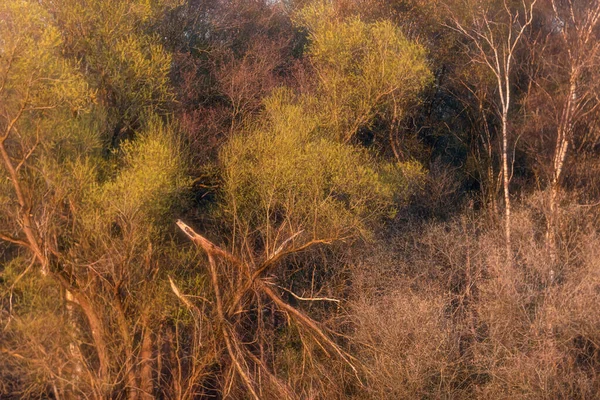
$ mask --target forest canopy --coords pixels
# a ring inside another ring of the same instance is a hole
[[[594,0],[152,0],[0,1],[0,398],[99,399],[394,399],[441,398],[592,399],[600,393],[600,206],[600,4]]]

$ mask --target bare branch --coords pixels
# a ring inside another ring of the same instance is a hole
[[[331,302],[340,303],[341,301],[337,299],[332,298],[320,297],[314,297],[308,298],[299,296],[290,290],[283,287],[279,285],[274,285],[281,289],[290,294],[295,298],[302,301],[329,301]]]
[[[170,276],[168,276],[171,288],[174,294],[190,309],[194,311],[199,312],[199,311],[196,306],[187,299],[185,295],[182,294]]]
[[[193,242],[199,246],[206,252],[210,254],[218,255],[227,259],[237,264],[241,264],[241,261],[231,253],[222,249],[201,235],[197,233],[190,227],[182,221],[179,220],[176,222],[179,227]]]
[[[277,249],[274,253],[273,256],[275,256],[283,250],[293,239],[299,235],[304,232],[304,230],[300,230],[284,241]]]
[[[358,370],[350,360],[351,356],[343,351],[340,347],[329,338],[317,324],[316,322],[297,309],[284,302],[280,297],[267,286],[263,284],[261,288],[274,303],[289,313],[299,322],[326,344],[334,351],[335,351],[342,360],[353,370],[358,381],[362,384],[362,382],[358,374]]]
[[[19,245],[25,247],[30,248],[30,246],[27,242],[11,237],[11,236],[0,233],[0,240],[4,240],[4,241]]]

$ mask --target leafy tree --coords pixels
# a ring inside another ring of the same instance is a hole
[[[150,30],[152,24],[177,3],[169,0],[154,2],[136,0],[118,1],[93,1],[84,3],[68,0],[61,2],[43,3],[52,16],[64,39],[63,50],[66,56],[77,61],[91,86],[97,90],[98,101],[107,106],[107,140],[114,147],[122,140],[131,136],[132,132],[142,126],[147,115],[152,113],[165,114],[171,110],[174,94],[170,87],[170,73],[172,57],[163,47],[161,39]]]
[[[164,222],[185,185],[183,153],[175,137],[175,125],[160,120],[166,98],[155,103],[152,93],[169,93],[167,77],[169,59],[159,47],[129,38],[115,43],[123,57],[114,57],[119,67],[103,71],[109,73],[113,93],[126,93],[131,90],[134,97],[112,103],[100,94],[108,85],[95,79],[99,75],[80,73],[80,63],[65,57],[65,43],[52,15],[36,2],[8,1],[0,6],[2,38],[0,72],[0,111],[3,201],[0,212],[3,227],[0,238],[10,245],[11,255],[4,267],[3,294],[9,305],[3,320],[3,335],[10,349],[7,361],[17,375],[21,395],[41,395],[49,390],[57,396],[110,396],[116,391],[127,393],[129,398],[154,391],[151,369],[147,368],[153,349],[149,320],[151,306],[141,294],[156,291],[156,284],[150,278],[155,271],[155,261],[165,250],[158,245],[164,236]],[[130,120],[134,114],[137,122],[135,133],[117,148],[108,148],[106,129],[116,117]],[[126,49],[137,49],[149,56],[131,60]],[[100,54],[86,54],[89,61]],[[145,342],[141,353],[135,350]],[[45,337],[51,331],[56,337]],[[85,51],[96,52],[94,46]],[[117,331],[118,340],[111,338]]]
[[[319,92],[318,97],[324,111],[329,117],[330,130],[340,140],[347,142],[353,138],[361,127],[368,127],[378,113],[389,112],[393,113],[393,122],[397,123],[404,115],[407,106],[416,101],[419,94],[432,78],[425,56],[425,49],[420,45],[407,39],[398,27],[387,21],[367,23],[356,17],[340,20],[332,6],[325,2],[317,2],[300,10],[297,16],[297,23],[308,31],[309,39],[307,54],[318,78]]]
[[[301,230],[306,230],[306,236],[315,239],[333,239],[366,232],[373,219],[390,212],[392,206],[393,188],[383,180],[381,171],[371,167],[373,159],[363,150],[329,139],[324,132],[319,130],[319,119],[315,115],[316,107],[306,107],[315,99],[305,98],[299,99],[286,89],[281,89],[266,100],[264,115],[258,125],[248,134],[237,136],[227,145],[222,154],[225,171],[226,212],[233,217],[241,232],[259,232],[264,242],[266,255],[278,247],[285,238]]]
[[[286,398],[310,388],[291,386],[292,376],[287,383],[277,379],[278,369],[287,368],[276,350],[281,345],[269,344],[268,338],[276,336],[277,324],[265,320],[261,305],[266,300],[274,307],[292,316],[289,329],[305,332],[315,343],[323,343],[356,372],[347,354],[330,339],[316,321],[285,301],[270,286],[269,275],[292,265],[304,268],[301,254],[325,245],[359,238],[371,238],[374,227],[386,217],[393,215],[395,207],[411,193],[412,185],[424,175],[417,163],[394,164],[381,161],[361,147],[349,143],[351,136],[340,135],[340,125],[330,123],[332,111],[344,121],[360,120],[352,130],[370,123],[379,104],[371,98],[369,109],[362,103],[348,100],[360,96],[350,86],[340,87],[341,97],[329,96],[336,90],[320,86],[314,95],[297,93],[289,88],[278,89],[264,101],[264,110],[253,123],[230,139],[220,154],[223,176],[221,201],[217,210],[229,225],[231,252],[218,247],[180,222],[181,227],[208,256],[214,294],[217,307],[214,318],[223,329],[221,347],[228,355],[229,367],[253,398],[260,398],[261,391],[273,391]],[[357,21],[366,36],[378,38],[386,33],[391,25],[364,25]],[[334,51],[344,54],[354,50],[354,44],[342,41]],[[254,351],[243,343],[241,338],[250,335],[261,351]],[[320,61],[325,55],[317,53],[311,43],[308,57]],[[353,79],[341,75],[349,70],[334,72],[340,81],[349,84]],[[270,386],[257,385],[264,373]],[[291,293],[290,282],[280,281],[284,289]],[[335,103],[340,97],[348,101],[343,104]],[[302,351],[314,354],[305,344]],[[424,83],[428,75],[423,63]],[[267,365],[256,360],[271,359]],[[326,257],[320,260],[326,264],[332,260]],[[379,88],[387,84],[384,76],[383,83],[377,83]],[[334,109],[322,107],[324,101],[329,107],[338,106]],[[365,77],[359,74],[355,81]]]
[[[598,3],[591,0],[389,0],[152,0],[5,0],[0,3],[0,398],[190,399],[223,398],[250,399],[443,397],[466,398],[528,397],[561,398],[593,397],[597,391],[599,313],[590,312],[598,302],[598,166]],[[502,186],[506,204],[504,226],[497,225],[470,200],[476,189],[493,209]],[[549,193],[535,193],[531,177]],[[575,196],[592,204],[568,204]]]
[[[46,23],[48,16],[40,7],[26,3],[10,1],[3,4],[1,11],[3,18],[1,28],[3,33],[0,93],[2,100],[1,108],[2,132],[0,139],[0,152],[2,156],[4,176],[3,183],[5,190],[3,194],[11,197],[2,204],[18,217],[3,224],[9,232],[22,230],[44,271],[48,268],[43,252],[39,247],[40,234],[35,232],[36,228],[31,219],[34,212],[32,203],[41,199],[33,199],[33,188],[27,187],[23,180],[29,178],[32,184],[41,177],[33,171],[25,171],[27,164],[34,156],[39,159],[37,152],[42,148],[52,151],[54,156],[60,156],[60,133],[74,128],[65,117],[84,109],[89,101],[87,84],[73,67],[60,57],[60,32],[54,27]],[[16,221],[22,221],[19,227]]]

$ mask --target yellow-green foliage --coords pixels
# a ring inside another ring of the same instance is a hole
[[[2,127],[6,127],[11,119],[20,114],[26,117],[33,114],[39,120],[50,115],[58,108],[67,107],[74,112],[84,107],[88,101],[89,91],[85,82],[72,66],[61,57],[60,53],[62,42],[60,32],[49,22],[50,16],[35,2],[7,0],[0,3],[0,108],[2,112]],[[23,117],[19,122],[29,120]]]
[[[116,214],[144,230],[152,231],[151,226],[163,217],[175,187],[179,187],[182,170],[180,147],[175,143],[173,127],[165,126],[152,116],[167,109],[172,97],[168,76],[172,59],[154,38],[141,31],[143,27],[157,12],[157,5],[147,1],[93,1],[84,6],[80,2],[42,3],[31,1],[8,0],[0,3],[0,110],[5,117],[0,119],[2,132],[13,118],[18,122],[5,143],[15,164],[28,153],[30,157],[20,171],[23,184],[29,187],[33,211],[52,216],[61,212],[62,205],[69,204],[72,212],[86,212],[87,206],[91,211],[79,222],[96,224],[86,220],[91,215],[102,215],[103,222],[114,221]],[[118,169],[101,156],[103,139],[117,118],[131,123],[134,118],[141,132],[111,158],[123,164]],[[7,186],[5,205],[16,201],[11,187],[3,175],[0,185]],[[108,95],[111,105],[94,105],[96,97]],[[62,224],[56,221],[48,225],[55,229]],[[90,90],[88,85],[100,87],[97,91]],[[85,66],[85,80],[79,70]],[[80,59],[79,64],[65,55]]]
[[[185,168],[181,147],[174,137],[174,128],[161,122],[157,118],[153,118],[144,131],[140,132],[135,140],[124,143],[121,147],[121,166],[117,168],[114,177],[105,183],[93,184],[95,189],[88,189],[89,194],[86,204],[90,232],[110,230],[111,224],[117,223],[124,229],[134,230],[142,236],[147,237],[161,230],[160,224],[173,205],[177,196],[187,184],[184,174]]]
[[[226,210],[234,217],[242,229],[259,230],[267,246],[281,238],[282,231],[288,234],[303,229],[315,238],[336,238],[359,234],[368,235],[370,224],[379,218],[393,212],[393,202],[396,189],[404,186],[399,168],[380,165],[365,150],[332,139],[327,133],[319,129],[318,119],[313,113],[307,112],[307,103],[311,104],[311,99],[297,98],[286,88],[275,92],[266,102],[266,109],[260,122],[247,134],[235,136],[220,155],[225,169]]]
[[[52,157],[59,159],[74,153],[85,152],[99,145],[95,138],[83,125],[90,122],[89,113],[91,109],[93,93],[82,75],[77,71],[76,64],[65,59],[61,50],[63,43],[59,30],[52,24],[50,15],[35,1],[17,1],[9,0],[0,4],[0,38],[0,109],[2,116],[0,120],[0,129],[3,134],[13,120],[15,123],[7,138],[6,144],[14,160],[21,159],[32,150],[29,162],[42,155],[48,159],[53,152]],[[19,150],[13,145],[20,142]]]
[[[84,7],[79,2],[49,3],[10,0],[0,2],[0,132],[4,132],[11,122],[16,120],[15,129],[10,130],[5,146],[15,167],[22,160],[23,166],[18,172],[21,185],[27,189],[34,215],[43,214],[47,220],[43,225],[54,230],[57,236],[70,235],[60,229],[70,217],[91,228],[87,232],[105,233],[106,229],[96,230],[98,221],[103,225],[115,223],[116,217],[141,231],[151,232],[165,214],[175,193],[181,185],[183,170],[181,149],[174,139],[173,127],[165,125],[152,115],[160,114],[172,99],[168,76],[172,60],[166,51],[141,29],[156,10],[148,1],[115,2],[95,1]],[[115,118],[128,120],[135,118],[139,127],[135,140],[126,143],[110,158],[115,165],[102,155],[102,138]],[[3,203],[0,215],[10,226],[7,230],[18,229],[15,218],[10,217],[16,203],[14,189],[3,171],[0,181]],[[109,89],[113,108],[93,103],[97,94]],[[81,61],[81,65],[65,57],[73,50]],[[77,69],[82,66],[86,67],[87,81]],[[89,90],[88,83],[102,88],[99,92]]]
[[[174,5],[176,1],[157,1],[137,0],[115,1],[96,0],[83,3],[78,0],[66,0],[57,4],[46,5],[52,12],[66,40],[65,51],[69,56],[80,59],[93,86],[100,88],[99,97],[115,109],[109,116],[110,122],[128,127],[138,127],[144,113],[154,113],[165,112],[174,98],[169,82],[169,73],[171,66],[171,56],[162,46],[158,37],[147,33],[146,28],[164,9]]]
[[[426,169],[417,161],[412,160],[405,162],[394,162],[382,163],[380,166],[380,174],[384,183],[391,186],[394,191],[394,197],[395,203],[399,205],[406,204],[409,200],[410,196],[421,190],[425,184],[427,173]]]
[[[74,304],[65,309],[65,288],[88,298],[106,329],[102,334],[107,337],[116,331],[112,283],[116,281],[127,295],[117,294],[129,319],[138,320],[142,308],[150,307],[155,297],[144,295],[162,290],[147,278],[154,267],[153,258],[162,253],[165,229],[173,226],[170,212],[177,204],[177,196],[186,185],[184,157],[174,124],[166,123],[165,113],[172,99],[168,76],[172,58],[143,28],[153,14],[151,1],[81,1],[40,2],[33,0],[2,0],[0,4],[0,137],[3,155],[0,159],[0,235],[0,303],[7,305],[1,314],[0,391],[4,394],[4,380],[16,380],[33,393],[19,392],[18,397],[46,397],[48,387],[57,379],[65,382],[73,377],[74,365],[71,360],[73,344],[91,340],[81,308]],[[49,260],[49,273],[44,277],[22,241],[34,243]],[[108,344],[111,370],[118,371],[122,364],[120,338]],[[119,123],[128,130],[129,140],[121,140],[106,149],[107,135]],[[84,379],[77,381],[68,397],[78,398],[91,393]],[[105,378],[101,386],[106,387],[121,379],[116,372],[114,377]],[[5,360],[4,347],[20,356]],[[96,368],[92,355],[88,373]],[[24,215],[32,219],[28,227],[24,222]],[[102,280],[89,279],[92,272]],[[58,284],[58,275],[64,279],[62,286]],[[131,325],[131,335],[138,329]],[[26,236],[25,227],[33,233]]]
[[[48,207],[48,187],[55,183],[53,175],[59,168],[56,164],[65,158],[65,153],[75,156],[78,150],[95,147],[93,138],[81,134],[80,125],[90,108],[92,92],[74,64],[65,60],[61,53],[62,40],[59,31],[50,23],[51,17],[37,2],[9,0],[0,3],[0,135],[7,135],[4,145],[18,176],[27,186],[31,183],[35,190],[28,190],[29,201]],[[4,168],[0,168],[2,175],[0,179],[0,223],[7,232],[18,227],[17,219],[10,217],[18,207],[13,185]]]
[[[127,116],[133,117],[148,111],[153,112],[165,111],[173,97],[170,89],[168,76],[171,65],[171,56],[159,45],[157,37],[143,36],[128,36],[118,40],[111,53],[105,56],[109,62],[106,66],[106,73],[112,80],[111,84],[120,89],[114,93],[116,104],[126,106],[126,110],[119,110]]]
[[[384,111],[395,105],[397,114],[400,118],[406,106],[415,101],[419,93],[433,78],[427,64],[425,50],[422,46],[407,39],[396,25],[388,21],[366,23],[357,17],[341,20],[337,17],[331,4],[319,1],[299,11],[295,22],[308,30],[310,42],[306,50],[318,76],[320,85],[319,102],[333,132],[338,138],[346,141],[351,139],[360,127],[369,125],[377,113]]]
[[[222,152],[221,157],[225,172],[226,211],[232,215],[237,227],[252,232],[259,231],[266,248],[274,246],[284,237],[301,229],[308,231],[315,238],[345,237],[358,234],[367,235],[371,224],[381,217],[392,214],[398,201],[404,201],[424,175],[419,164],[385,164],[374,159],[364,149],[348,144],[360,127],[369,125],[377,114],[394,104],[398,114],[414,99],[431,78],[423,47],[406,39],[399,29],[389,22],[366,23],[357,18],[341,21],[337,19],[331,6],[318,2],[303,9],[297,16],[297,23],[309,30],[308,54],[319,79],[319,90],[313,95],[296,96],[290,89],[280,89],[265,100],[265,110],[256,125],[246,133],[235,136]]]

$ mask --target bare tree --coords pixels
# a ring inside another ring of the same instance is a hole
[[[509,263],[512,258],[511,241],[511,217],[510,184],[512,176],[512,167],[509,169],[509,113],[513,100],[513,68],[517,49],[533,19],[533,10],[537,0],[523,0],[518,11],[511,8],[508,0],[503,0],[503,5],[498,12],[493,14],[486,6],[481,4],[473,16],[472,23],[468,25],[452,13],[452,23],[451,28],[456,30],[466,37],[474,47],[471,61],[485,65],[493,75],[497,84],[498,96],[497,112],[501,121],[502,141],[501,150],[503,191],[505,206],[505,226],[506,256]]]
[[[574,142],[574,126],[594,113],[600,105],[597,98],[596,87],[590,82],[592,69],[598,66],[598,58],[600,54],[600,43],[597,37],[597,31],[600,21],[600,2],[589,0],[565,0],[561,1],[551,0],[553,14],[552,18],[550,36],[558,36],[560,41],[557,57],[547,57],[557,67],[562,71],[552,71],[552,81],[563,81],[561,87],[566,87],[564,94],[556,96],[549,95],[549,101],[554,103],[553,112],[556,125],[556,140],[552,162],[549,203],[550,213],[548,220],[547,240],[553,259],[556,253],[555,232],[560,188],[569,146]]]

